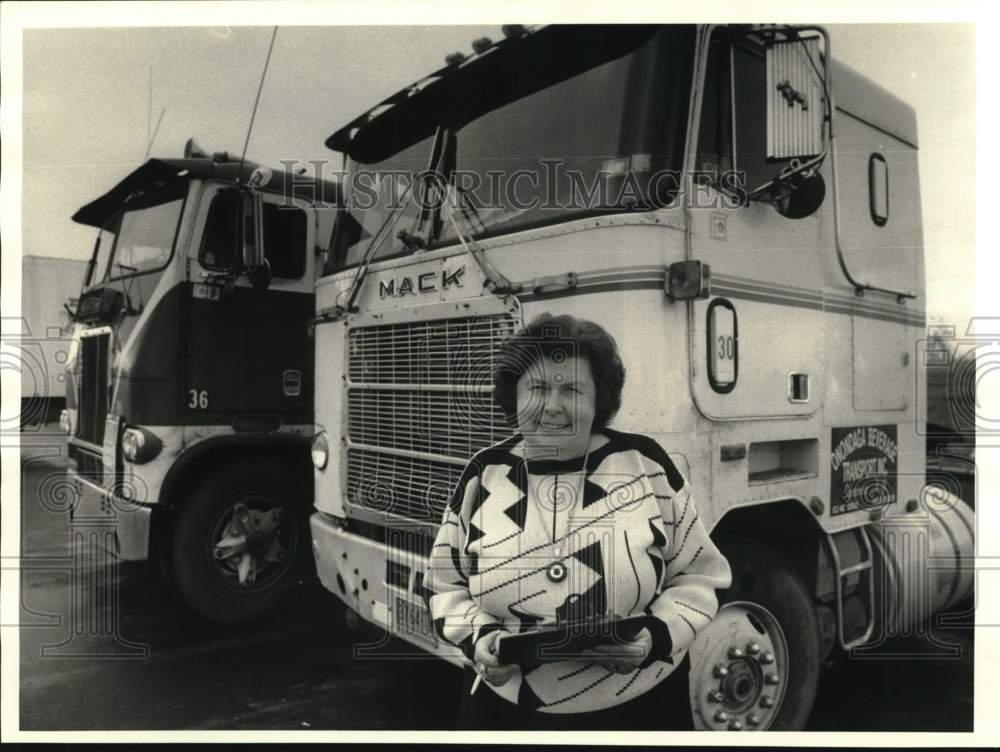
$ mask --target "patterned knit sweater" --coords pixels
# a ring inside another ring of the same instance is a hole
[[[687,483],[657,442],[647,437],[603,429],[608,441],[585,457],[568,460],[529,460],[526,474],[521,436],[516,435],[475,455],[464,471],[444,515],[425,573],[428,603],[438,634],[473,659],[475,641],[497,628],[513,634],[591,617],[644,615],[653,640],[652,652],[641,667],[628,674],[615,673],[587,660],[574,659],[521,669],[502,687],[485,686],[520,706],[551,713],[585,712],[614,706],[640,696],[666,678],[719,608],[715,591],[730,585],[731,569],[704,529]]]

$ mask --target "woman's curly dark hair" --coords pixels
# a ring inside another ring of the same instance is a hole
[[[502,344],[494,371],[494,399],[512,424],[516,425],[517,405],[516,387],[522,375],[544,356],[558,361],[566,357],[584,357],[590,366],[596,389],[594,429],[601,429],[608,425],[619,409],[626,371],[620,358],[615,340],[608,332],[596,323],[566,315],[555,316],[544,312]]]

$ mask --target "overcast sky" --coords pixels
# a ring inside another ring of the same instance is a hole
[[[164,111],[151,156],[180,157],[186,139],[192,136],[207,150],[240,153],[271,34],[271,27],[173,28],[63,29],[27,30],[24,35],[23,160],[23,253],[81,258],[90,256],[94,231],[73,224],[69,218],[76,209],[116,183],[144,159],[148,134]],[[834,55],[913,105],[917,110],[928,287],[928,311],[934,319],[962,326],[975,310],[975,33],[973,24],[881,25],[830,26]],[[323,141],[339,126],[423,74],[440,67],[447,52],[470,49],[470,42],[481,35],[501,39],[499,26],[413,27],[289,27],[279,29],[247,156],[265,164],[284,159],[329,159],[332,168],[339,168],[339,156],[323,147]]]

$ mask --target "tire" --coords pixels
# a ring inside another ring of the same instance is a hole
[[[151,571],[158,581],[169,594],[177,595],[177,584],[173,567],[170,535],[158,533],[152,543],[149,562]],[[171,520],[167,519],[165,514],[153,525],[159,524],[164,525],[170,524]]]
[[[306,577],[313,567],[308,518],[312,502],[307,487],[292,474],[271,463],[242,462],[221,469],[196,488],[184,503],[177,518],[172,545],[172,568],[177,587],[184,600],[203,617],[221,624],[239,624],[251,622],[267,616],[278,604],[277,594]]]
[[[721,730],[802,730],[807,722],[816,698],[821,667],[821,632],[813,598],[804,583],[787,560],[768,547],[740,545],[723,549],[733,570],[733,585],[720,595],[720,611],[713,621],[698,637],[692,649],[691,696],[696,727]]]

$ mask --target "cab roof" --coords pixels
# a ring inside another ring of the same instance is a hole
[[[876,84],[862,74],[834,58],[831,62],[831,75],[833,86],[832,96],[837,108],[901,140],[914,148],[918,147],[916,114],[912,106],[892,93]]]
[[[446,65],[392,95],[339,129],[326,140],[325,145],[363,163],[373,162],[431,135],[435,126],[444,122],[455,130],[463,125],[461,113],[484,112],[525,94],[542,88],[569,75],[568,68],[579,66],[578,57],[596,53],[595,48],[604,48],[600,55],[614,57],[607,48],[610,42],[626,47],[634,42],[636,35],[650,34],[656,27],[648,25],[632,26],[551,25],[521,30],[460,62]],[[867,122],[913,146],[917,146],[916,116],[912,107],[855,70],[834,59],[831,66],[834,99],[838,108]]]

